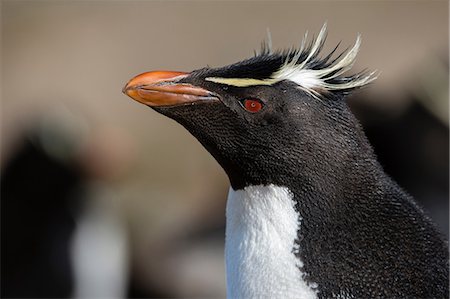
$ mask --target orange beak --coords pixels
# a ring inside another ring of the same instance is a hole
[[[139,102],[152,107],[173,106],[191,104],[195,102],[213,100],[217,100],[217,97],[207,90],[187,83],[179,83],[178,81],[189,75],[190,73],[165,71],[154,71],[141,74],[131,79],[122,90],[128,96]]]

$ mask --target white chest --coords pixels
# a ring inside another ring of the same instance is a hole
[[[250,186],[242,190],[235,191],[230,188],[227,204],[226,238],[225,253],[227,277],[227,297],[235,298],[317,298],[317,291],[309,286],[302,280],[301,261],[294,256],[294,242],[297,237],[297,233],[300,226],[298,213],[295,211],[291,193],[288,188],[269,185],[267,186]]]

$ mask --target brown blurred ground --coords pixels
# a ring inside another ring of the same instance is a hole
[[[437,60],[448,58],[448,1],[359,1],[278,2],[164,1],[2,1],[2,24],[2,166],[19,146],[21,133],[49,117],[58,118],[61,123],[72,117],[80,134],[80,159],[94,167],[87,169],[103,178],[119,196],[120,209],[128,223],[137,283],[145,289],[152,279],[163,289],[170,289],[169,296],[224,295],[223,266],[212,252],[209,258],[192,249],[186,254],[194,265],[183,266],[178,254],[169,261],[159,258],[170,251],[171,241],[202,227],[214,229],[223,223],[225,201],[228,184],[225,174],[203,148],[178,124],[125,97],[120,91],[127,80],[141,72],[160,69],[188,71],[206,66],[221,66],[251,56],[266,36],[266,28],[271,30],[274,48],[284,48],[299,44],[305,31],[317,33],[324,22],[328,23],[329,33],[326,49],[331,49],[341,40],[343,49],[352,44],[360,32],[363,42],[354,70],[375,69],[380,71],[379,79],[362,93],[368,105],[396,114],[408,105],[422,71]],[[202,269],[207,275],[189,273],[190,269]],[[448,100],[439,106],[448,112]],[[221,248],[220,242],[210,248]],[[212,281],[202,284],[208,276]],[[213,262],[199,265],[204,260]]]

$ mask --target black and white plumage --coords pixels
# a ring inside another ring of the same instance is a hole
[[[273,52],[267,48],[254,57],[222,68],[204,68],[190,73],[172,72],[148,72],[132,78],[123,91],[136,100],[177,121],[193,134],[214,157],[228,174],[231,185],[227,206],[226,256],[228,296],[232,298],[267,297],[278,298],[443,298],[448,296],[448,246],[430,220],[417,205],[381,168],[359,123],[350,111],[344,99],[346,94],[374,80],[374,73],[345,74],[351,67],[358,51],[359,37],[354,47],[335,58],[329,55],[321,59],[320,52],[325,41],[326,31],[325,26],[310,44],[305,38],[300,49],[282,52]]]
[[[319,97],[321,92],[330,91],[347,91],[364,86],[376,79],[375,72],[363,72],[348,76],[343,76],[343,74],[352,68],[362,40],[358,37],[355,44],[350,50],[342,52],[334,58],[331,58],[339,45],[335,47],[333,51],[323,58],[319,56],[322,49],[325,43],[327,33],[325,24],[318,36],[307,44],[307,33],[303,39],[300,48],[295,48],[287,51],[273,52],[270,43],[264,44],[260,53],[253,58],[232,65],[226,68],[219,68],[219,77],[214,77],[214,72],[210,72],[210,77],[206,77],[204,80],[222,84],[240,87],[245,87],[259,85],[273,85],[284,80],[288,80],[297,83],[299,88],[309,93],[313,96]]]

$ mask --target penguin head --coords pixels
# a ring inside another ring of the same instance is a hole
[[[322,146],[333,146],[330,136],[334,131],[335,123],[345,106],[340,99],[351,90],[361,87],[374,80],[373,73],[362,73],[350,76],[342,76],[352,65],[360,44],[359,37],[353,48],[331,60],[333,52],[323,58],[318,58],[325,41],[326,29],[324,25],[318,37],[306,45],[306,36],[300,49],[272,53],[270,47],[264,46],[260,53],[249,59],[220,68],[203,68],[189,73],[179,72],[157,71],[144,73],[135,77],[128,82],[123,91],[132,98],[177,121],[193,134],[214,157],[228,174],[232,186],[235,190],[250,185],[276,183],[294,175],[292,169],[308,165],[320,155]]]

